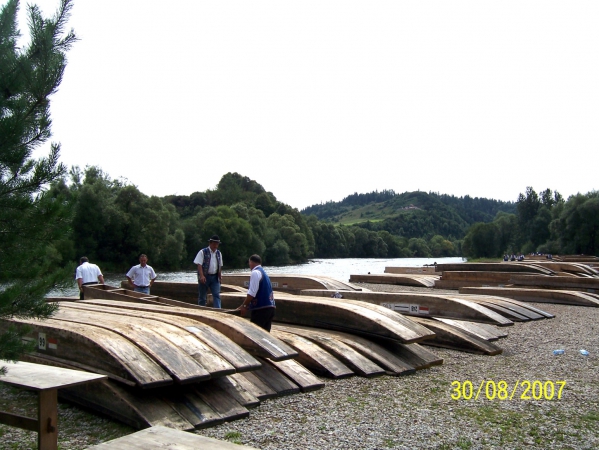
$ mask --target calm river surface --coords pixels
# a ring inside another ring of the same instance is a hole
[[[420,267],[426,264],[440,263],[460,263],[466,261],[460,257],[453,257],[449,258],[362,258],[315,259],[303,264],[287,266],[263,266],[268,274],[295,274],[328,276],[344,281],[348,281],[351,274],[383,274],[386,266]],[[196,271],[161,272],[159,268],[153,266],[158,276],[158,281],[189,282],[197,282]],[[120,287],[120,282],[125,279],[125,274],[105,273],[105,283],[112,286]],[[74,281],[73,288],[68,290],[51,292],[49,296],[71,296],[78,295],[78,290]],[[249,269],[224,270],[224,273],[238,273],[249,272]],[[226,255],[222,256],[226,265]]]

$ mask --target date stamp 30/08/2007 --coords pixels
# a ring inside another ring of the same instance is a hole
[[[511,385],[507,382],[502,380],[498,382],[491,380],[483,380],[475,385],[470,380],[462,381],[452,381],[451,398],[455,400],[478,400],[479,398],[490,400],[561,400],[566,381],[562,380],[554,381],[549,380],[545,381],[536,380],[532,381],[528,380],[519,380],[515,383]]]

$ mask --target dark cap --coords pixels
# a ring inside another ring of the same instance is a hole
[[[221,242],[218,235],[213,235],[209,240],[209,242],[215,242],[219,243]]]

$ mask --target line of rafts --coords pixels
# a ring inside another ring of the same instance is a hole
[[[356,282],[394,284],[459,290],[459,294],[473,294],[498,296],[525,302],[535,302],[597,307],[599,303],[599,257],[584,257],[582,261],[576,261],[574,256],[564,257],[565,261],[550,261],[544,260],[517,262],[439,264],[435,267],[413,268],[387,267],[384,274],[351,275],[350,281]]]
[[[60,302],[60,308],[53,318],[44,321],[15,319],[0,322],[2,329],[14,323],[30,325],[28,338],[37,342],[37,351],[26,357],[29,361],[108,374],[109,381],[62,390],[61,395],[68,400],[99,411],[138,428],[159,425],[188,430],[244,417],[263,399],[323,388],[324,382],[317,375],[332,378],[355,376],[404,375],[442,363],[441,359],[420,344],[452,348],[480,354],[495,355],[502,351],[495,341],[508,335],[499,329],[515,322],[551,318],[551,314],[510,299],[476,295],[390,294],[373,292],[327,278],[292,276],[272,276],[277,302],[276,322],[270,334],[241,317],[234,310],[244,299],[249,275],[226,276],[221,295],[223,310],[197,306],[197,283],[155,283],[150,296],[125,289],[100,285],[84,286],[86,300],[79,301],[73,298],[49,299]]]

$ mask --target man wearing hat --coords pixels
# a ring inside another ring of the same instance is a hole
[[[222,274],[222,265],[223,267],[222,254],[218,249],[220,240],[218,235],[213,235],[209,240],[209,246],[199,251],[194,260],[194,263],[197,264],[198,270],[199,295],[198,304],[201,306],[206,306],[208,288],[211,292],[213,297],[213,308],[221,308],[220,289]]]

